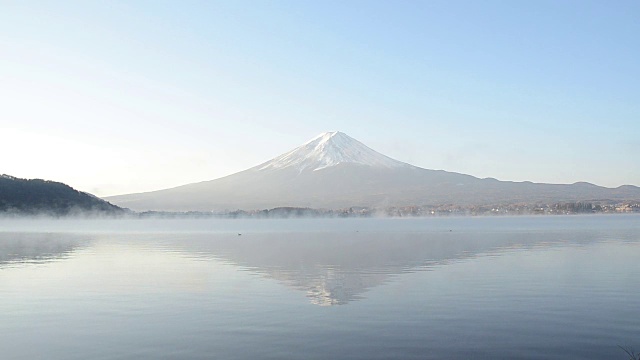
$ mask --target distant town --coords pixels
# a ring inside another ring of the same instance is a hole
[[[240,210],[217,212],[204,212],[200,211],[178,212],[149,211],[137,213],[141,217],[209,217],[232,218],[273,218],[306,217],[334,217],[339,218],[362,217],[424,217],[447,216],[498,216],[521,215],[562,215],[585,214],[605,214],[640,213],[640,202],[631,202],[612,203],[600,202],[561,202],[550,204],[514,204],[471,206],[450,205],[390,207],[384,208],[352,207],[341,209],[320,209],[293,207],[279,207],[271,209],[255,210],[250,211]]]

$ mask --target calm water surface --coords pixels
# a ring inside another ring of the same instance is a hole
[[[70,221],[0,220],[0,359],[463,359],[627,359],[618,345],[640,349],[640,216],[610,216],[475,218],[316,220],[168,220]]]

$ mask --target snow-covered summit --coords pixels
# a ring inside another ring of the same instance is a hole
[[[256,167],[255,169],[260,171],[280,169],[293,167],[301,171],[314,171],[344,163],[350,163],[370,166],[380,168],[388,168],[411,167],[411,165],[390,158],[375,151],[358,141],[341,132],[336,131],[323,133],[297,148]]]

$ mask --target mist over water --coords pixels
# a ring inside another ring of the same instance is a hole
[[[397,358],[434,359],[450,358],[605,359],[626,358],[617,345],[640,347],[640,328],[637,324],[640,263],[640,222],[638,216],[625,216],[399,219],[167,220],[0,220],[0,347],[10,359],[161,359],[165,358],[198,359],[287,359],[312,358],[380,359]]]
[[[444,217],[414,218],[416,217],[398,218],[380,217],[372,218],[320,218],[258,219],[178,218],[150,217],[146,218],[127,217],[115,218],[110,217],[76,218],[30,217],[0,218],[0,232],[16,232],[111,233],[141,232],[148,233],[185,233],[195,232],[218,233],[233,233],[239,231],[264,233],[265,232],[358,232],[391,233],[399,231],[404,232],[476,232],[524,231],[543,231],[547,229],[566,229],[573,230],[578,222],[581,230],[602,230],[611,232],[635,227],[639,220],[638,214],[622,215],[610,215],[537,216],[463,217],[448,216]]]

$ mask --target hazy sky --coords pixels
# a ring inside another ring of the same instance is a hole
[[[0,0],[0,172],[20,177],[53,179],[102,196],[159,189],[220,177],[261,163],[297,146],[322,132],[340,130],[388,156],[426,168],[440,169],[505,180],[567,183],[586,181],[605,186],[640,185],[640,11],[639,1],[335,1],[8,1]]]

